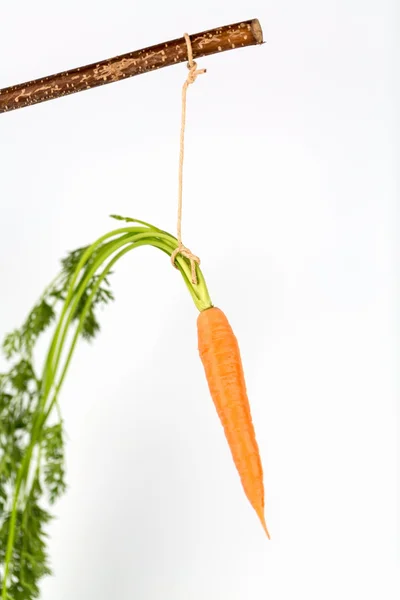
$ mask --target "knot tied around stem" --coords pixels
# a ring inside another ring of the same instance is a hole
[[[190,261],[191,271],[191,278],[193,284],[197,285],[196,263],[200,266],[200,258],[192,253],[189,249],[180,242],[177,248],[173,252],[171,256],[171,260],[173,267],[177,268],[175,261],[177,255],[180,254],[186,258]]]

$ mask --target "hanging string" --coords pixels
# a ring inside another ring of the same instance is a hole
[[[189,35],[185,32],[184,37],[187,45],[188,61],[187,66],[189,70],[187,78],[183,85],[182,90],[181,124],[180,137],[179,169],[178,190],[178,207],[177,232],[178,246],[172,254],[171,259],[172,264],[177,268],[175,262],[176,256],[180,254],[190,260],[192,284],[197,284],[196,263],[200,265],[200,259],[189,250],[182,242],[182,205],[183,175],[184,153],[184,147],[186,120],[186,99],[188,86],[196,81],[197,76],[206,72],[206,69],[197,69],[197,64],[193,59],[193,55],[191,43]]]

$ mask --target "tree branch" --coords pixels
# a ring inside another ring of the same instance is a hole
[[[187,60],[187,49],[184,37],[78,68],[6,88],[0,90],[0,113],[7,112],[96,87],[102,85],[138,75]],[[263,36],[260,24],[257,19],[247,21],[205,31],[190,36],[194,59],[220,52],[263,43]]]

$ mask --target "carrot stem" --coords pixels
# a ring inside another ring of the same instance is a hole
[[[65,300],[51,340],[43,368],[40,398],[32,424],[30,441],[17,475],[12,506],[3,575],[2,600],[8,600],[7,585],[14,544],[18,504],[21,490],[28,480],[32,458],[36,444],[40,443],[44,427],[56,402],[70,364],[77,341],[83,327],[84,321],[99,287],[111,268],[121,257],[134,248],[145,245],[152,245],[170,256],[178,246],[177,238],[144,222],[131,220],[143,226],[127,226],[112,231],[102,236],[87,248],[80,260],[71,279]],[[178,254],[176,264],[198,310],[202,311],[213,306],[201,269],[197,266],[197,285],[191,282],[190,262],[184,257]],[[59,377],[57,375],[64,351],[68,332],[77,307],[88,284],[97,271],[112,255],[114,255],[100,274],[87,299],[83,309]],[[95,253],[94,261],[90,262]]]

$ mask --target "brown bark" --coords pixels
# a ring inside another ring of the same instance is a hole
[[[124,79],[188,60],[185,38],[184,37],[88,65],[39,79],[5,88],[0,90],[0,113],[10,111]],[[194,59],[216,53],[263,43],[262,29],[258,20],[254,19],[247,21],[230,25],[195,34],[190,36]]]

